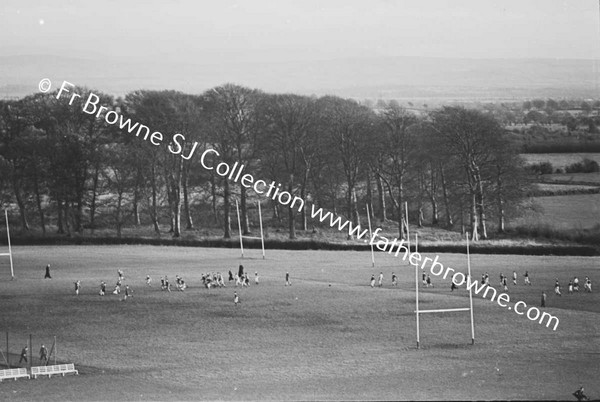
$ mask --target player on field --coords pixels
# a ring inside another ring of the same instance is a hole
[[[124,279],[124,275],[122,270],[120,269],[118,269],[118,274],[119,280],[123,281]]]
[[[244,269],[243,265],[240,264],[238,270],[238,276],[241,278],[242,277],[244,273]]]
[[[146,282],[147,286],[151,287],[152,279],[150,276],[151,275],[146,275]]]
[[[489,280],[489,275],[486,271],[485,276],[485,283],[488,287],[490,283]]]
[[[451,280],[451,292],[458,288],[454,282],[455,281]]]
[[[392,286],[397,286],[397,277],[393,271],[392,274]]]
[[[508,291],[507,281],[507,277],[505,275],[503,278],[503,284],[502,282],[503,288],[505,292]]]
[[[482,274],[481,277],[481,284],[484,285],[486,281],[486,279],[485,274]],[[424,273],[423,276],[425,275]]]
[[[48,361],[48,351],[44,344],[42,344],[40,350],[39,355],[40,353],[40,364],[43,364],[45,361],[46,365]]]
[[[516,271],[513,271],[513,284],[516,285],[517,285],[517,275]]]
[[[541,301],[541,307],[545,307],[546,301],[546,293],[544,292],[542,292]]]
[[[434,287],[431,281],[431,278],[429,274],[427,274],[426,285],[426,287],[430,287],[428,286]]]
[[[126,285],[124,291],[124,296],[122,300],[123,301],[127,300],[128,297],[133,297],[133,292],[129,285]]]
[[[555,288],[554,286],[555,294],[561,296],[560,287],[560,283],[559,285],[558,277],[555,282]]]
[[[166,291],[171,292],[170,284],[167,276],[164,277],[165,283],[165,290],[168,290]]]
[[[121,288],[121,284],[122,284],[121,280],[117,280],[115,287],[114,291],[113,289],[113,294],[118,295],[116,294],[120,294]]]
[[[234,292],[234,304],[237,308],[238,303],[240,302],[239,297],[237,294],[237,292]]]
[[[228,275],[228,281],[230,282],[234,280],[233,274],[231,270],[229,270]]]
[[[524,278],[524,280],[526,285],[531,285],[530,279],[529,276],[527,269],[524,275],[525,280]]]
[[[579,280],[577,276],[575,276],[573,280],[573,287],[574,291],[580,292],[579,291]]]
[[[426,274],[424,271],[422,274],[422,283],[425,287],[427,284],[426,278]]]
[[[285,286],[291,286],[290,275],[289,277],[289,272],[286,272],[285,279]]]
[[[259,277],[257,272],[255,272],[255,276],[254,281],[255,281],[255,285],[258,285],[259,283]]]
[[[573,293],[573,282],[574,281],[570,280],[568,286],[568,293],[571,294]]]
[[[584,290],[585,288],[586,292],[591,293],[592,291],[592,284],[591,280],[587,277],[585,279]]]
[[[75,289],[75,294],[78,295],[79,295],[79,293],[81,288],[81,284],[79,280],[75,282],[74,281]]]
[[[28,347],[26,346],[22,349],[19,362],[20,365],[22,361],[25,361],[26,364],[28,361],[27,359]]]
[[[47,264],[45,271],[45,274],[44,279],[51,279],[50,270],[50,264]]]
[[[100,290],[99,294],[100,296],[104,296],[106,291],[106,283],[103,281],[102,280],[100,286]]]
[[[380,272],[378,280],[378,286],[381,287],[382,287],[383,279],[383,274],[384,273]]]
[[[589,400],[589,399],[584,393],[584,388],[582,385],[578,390],[573,393],[573,394],[577,399],[578,401]]]
[[[373,273],[371,276],[370,283],[370,285],[373,289],[375,285],[375,277]]]

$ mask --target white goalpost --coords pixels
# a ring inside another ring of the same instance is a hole
[[[368,203],[366,206],[367,212],[368,224],[369,228],[369,232],[370,240],[372,240],[372,228],[370,216],[370,211]],[[372,241],[369,241],[371,250],[371,255],[372,267],[375,267],[374,250]]]
[[[0,253],[0,257],[3,256],[8,256],[10,261],[11,277],[11,279],[14,279],[14,269],[13,264],[12,253],[10,237],[9,224],[7,210],[5,210],[5,217],[6,227],[8,246],[8,253]]]
[[[257,202],[258,208],[260,228],[260,237],[244,236],[242,232],[241,221],[239,207],[237,199],[236,200],[236,206],[239,236],[241,253],[241,257],[244,258],[243,239],[252,239],[261,240],[262,254],[262,258],[265,259],[265,252],[264,241],[263,226],[262,219],[261,206],[260,202]]]
[[[473,304],[472,299],[472,288],[469,286],[469,307],[467,308],[430,309],[426,310],[419,310],[419,265],[417,261],[415,264],[415,292],[416,296],[415,303],[416,325],[416,337],[417,349],[420,349],[420,314],[433,313],[455,312],[470,311],[471,335],[471,343],[473,346],[475,340],[474,329]],[[467,250],[467,258],[468,278],[471,279],[469,244],[469,234],[466,232]],[[415,252],[418,252],[418,234],[415,232]],[[407,235],[410,239],[408,235],[408,223],[407,226]],[[408,244],[409,249],[410,251],[410,244]]]

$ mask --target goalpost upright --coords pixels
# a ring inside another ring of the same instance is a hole
[[[372,229],[370,215],[370,211],[368,203],[366,206],[367,211],[367,215],[369,228],[369,234],[371,241],[369,241],[371,250],[372,267],[375,267],[374,252],[373,244],[372,239],[373,241],[372,234]]]
[[[241,225],[241,221],[239,207],[237,199],[236,200],[236,208],[238,224],[239,236],[240,245],[241,253],[241,257],[244,258],[243,238],[250,239],[260,239],[261,241],[262,254],[262,258],[265,259],[265,254],[264,239],[262,219],[261,206],[260,202],[257,202],[258,206],[259,217],[260,229],[260,237],[256,237],[246,236],[243,235]]]
[[[11,279],[14,279],[14,269],[13,264],[12,253],[10,237],[9,224],[7,210],[5,210],[5,218],[7,235],[8,247],[8,253],[0,253],[0,256],[8,256],[10,261],[11,277]]]
[[[416,335],[417,349],[420,349],[420,325],[419,318],[420,314],[429,313],[459,312],[464,311],[470,311],[471,336],[471,344],[474,345],[475,336],[474,331],[473,303],[472,298],[472,287],[469,287],[469,308],[457,308],[437,309],[419,310],[419,291],[418,270],[419,266],[417,261],[415,264],[415,287],[416,301],[415,305],[416,323]],[[467,262],[468,274],[467,278],[471,280],[469,245],[469,234],[466,232],[467,246]],[[415,252],[418,252],[418,236],[415,232]],[[408,244],[409,249],[410,251],[410,244]],[[408,231],[408,224],[407,229]]]

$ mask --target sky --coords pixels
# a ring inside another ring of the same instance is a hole
[[[174,89],[195,93],[229,82],[271,91],[313,94],[334,93],[342,96],[371,97],[377,91],[399,85],[437,86],[455,84],[456,88],[487,85],[489,76],[491,86],[546,88],[594,88],[595,93],[580,95],[596,97],[600,82],[600,0],[245,0],[173,0],[105,0],[85,1],[63,0],[0,0],[0,97],[22,96],[35,90],[41,77],[74,80],[77,84],[100,88],[114,94],[123,94],[134,89]],[[516,63],[524,59],[534,59],[536,63]],[[562,63],[559,67],[548,59]],[[577,64],[563,63],[575,59]],[[359,87],[371,88],[363,92]]]
[[[183,61],[226,63],[238,61],[303,60],[362,57],[409,56],[481,58],[556,58],[597,59],[600,55],[599,5],[597,0],[418,0],[333,0],[161,1],[78,1],[60,0],[54,1],[2,0],[0,7],[0,51],[3,55],[24,54],[56,54],[80,57],[101,56],[148,60],[177,57]]]

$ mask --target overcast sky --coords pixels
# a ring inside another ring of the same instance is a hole
[[[386,0],[339,0],[157,1],[70,1],[66,0],[44,1],[2,0],[0,7],[0,50],[3,55],[22,54],[59,54],[75,56],[102,56],[151,60],[168,57],[193,62],[229,63],[237,61],[312,60],[352,57],[387,56],[416,56],[490,58],[599,58],[600,40],[598,1],[594,0],[423,0],[398,1]]]

